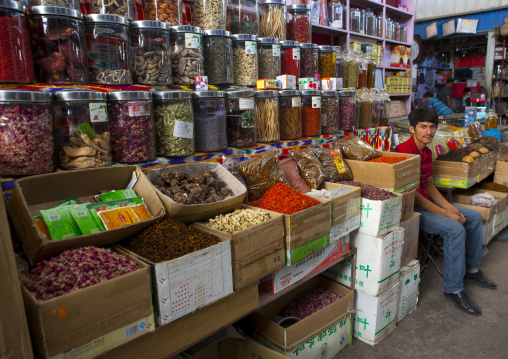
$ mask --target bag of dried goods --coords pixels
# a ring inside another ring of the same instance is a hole
[[[359,138],[355,136],[346,136],[348,137],[339,138],[333,142],[333,146],[340,149],[344,157],[351,160],[369,161],[369,160],[383,156],[382,154],[370,145],[363,141]]]
[[[280,165],[288,182],[290,187],[301,193],[306,193],[311,190],[301,175],[295,161],[291,158],[287,158],[281,161],[280,160]]]
[[[225,168],[237,179],[245,186],[247,187],[247,186],[242,176],[239,171],[238,172],[237,166],[239,162],[233,158],[229,157],[227,157],[223,155],[222,158],[222,163]],[[248,202],[248,193],[246,193],[244,198],[243,203],[247,204]]]
[[[328,176],[324,168],[310,148],[304,148],[306,149],[294,150],[289,150],[290,155],[295,161],[297,165],[300,170],[300,173],[310,188],[317,189],[322,183],[328,179]]]
[[[351,170],[348,165],[344,160],[340,149],[326,148],[313,148],[312,150],[324,168],[327,173],[328,177],[328,181],[336,183],[336,182],[353,180],[353,175]]]

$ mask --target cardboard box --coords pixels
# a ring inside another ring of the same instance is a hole
[[[223,298],[227,296],[233,292],[231,257],[231,241],[227,240],[212,246],[166,262],[154,263],[133,252],[120,247],[128,253],[149,265],[152,283],[154,312],[157,326],[165,325]]]
[[[493,230],[493,220],[491,220],[484,223],[483,224],[482,244],[484,247],[488,245],[488,244],[492,239],[494,235]]]
[[[277,293],[304,278],[329,265],[334,262],[340,260],[343,256],[349,252],[350,244],[350,238],[348,234],[331,245],[311,255],[291,266],[286,266],[266,276],[260,280],[260,288],[268,292]]]
[[[359,232],[374,236],[380,236],[390,232],[399,227],[401,215],[402,199],[402,195],[397,194],[397,197],[382,201],[376,200],[371,200],[363,198],[361,200],[361,212]]]
[[[85,246],[104,246],[118,242],[131,236],[165,216],[165,210],[151,183],[137,166],[113,166],[100,168],[75,171],[69,171],[26,177],[16,180],[7,208],[22,242],[27,256],[31,262],[35,263],[42,259],[54,256],[65,250]],[[112,230],[60,240],[46,240],[42,234],[37,230],[33,217],[40,214],[40,209],[48,209],[65,199],[75,196],[82,202],[86,202],[102,191],[112,191],[126,188],[132,178],[134,172],[137,177],[137,181],[133,188],[138,196],[142,197],[147,207],[154,218],[134,224]]]
[[[433,185],[439,186],[461,188],[468,188],[472,186],[477,182],[477,177],[479,164],[476,160],[473,164],[469,164],[461,162],[456,162],[433,160],[432,165]]]
[[[196,222],[192,225],[202,231],[212,234],[225,241],[231,240],[232,256],[233,285],[235,290],[257,281],[262,277],[285,265],[284,234],[283,215],[275,212],[267,212],[272,216],[270,220],[261,223],[232,234],[214,229],[204,224]]]
[[[356,291],[355,306],[356,313],[354,316],[354,328],[353,335],[360,340],[372,346],[380,342],[396,329],[396,324],[397,310],[399,290],[399,282],[396,285],[377,297],[369,295],[361,291]]]
[[[397,323],[399,323],[404,317],[412,312],[416,307],[418,299],[420,276],[420,265],[419,261],[415,259],[406,266],[402,267],[400,271],[399,300],[397,315]]]
[[[393,100],[391,104],[389,117],[391,118],[398,117],[406,116],[407,112],[404,101],[400,100]]]
[[[476,206],[473,206],[469,204],[455,202],[452,204],[457,206],[462,207],[476,211],[480,213],[482,217],[482,221],[484,224],[492,220],[493,217],[495,212],[495,208],[488,208]]]
[[[488,164],[487,175],[493,174],[496,166],[497,158],[497,153],[496,151],[492,151],[488,153],[488,157],[489,161]]]
[[[290,359],[290,357],[271,349],[257,341],[243,334],[245,340],[240,340],[232,338],[228,338],[220,342],[220,359],[243,359],[248,358],[271,359]],[[207,357],[202,359],[211,359]]]
[[[504,162],[508,158],[504,158],[502,159],[497,161],[496,164],[494,175],[494,182],[506,186],[508,186],[508,162]]]
[[[351,233],[355,230],[359,228],[360,224],[360,215],[358,215],[354,217],[349,219],[342,223],[338,224],[335,226],[333,226],[330,235],[331,239],[330,237],[332,243],[339,240],[343,237]]]
[[[398,157],[408,157],[407,160],[394,164],[381,163],[350,160],[346,160],[353,173],[354,180],[366,184],[390,189],[400,193],[410,189],[417,188],[420,180],[420,165],[421,161],[419,155],[381,151],[382,155]]]
[[[295,248],[290,249],[286,249],[285,256],[287,266],[290,266],[327,247],[331,244],[331,240],[330,233],[328,233],[323,236],[321,236],[307,243]]]
[[[400,223],[400,227],[404,229],[404,241],[402,249],[401,258],[401,267],[406,265],[417,257],[418,249],[419,234],[420,214],[419,212],[414,212],[413,217]]]
[[[483,156],[475,160],[475,162],[478,162],[478,166],[477,183],[481,182],[484,179],[488,176],[489,156]]]
[[[476,194],[486,193],[490,193],[497,200],[497,204],[493,208],[495,214],[499,214],[504,212],[508,205],[508,194],[506,193],[498,192],[476,188],[471,188],[466,190],[459,189],[452,191],[452,200],[458,203],[471,205],[471,197]]]
[[[414,213],[414,205],[416,194],[416,189],[412,189],[404,192],[402,194],[401,216],[400,220],[401,222],[406,220],[412,218],[412,217]]]
[[[145,320],[152,315],[152,310],[150,280],[148,267],[136,259],[139,269],[107,281],[88,287],[45,301],[37,301],[33,295],[22,285],[23,298],[33,344],[40,354],[45,357],[52,357],[92,341],[139,320]]]
[[[361,191],[359,187],[349,186],[345,186],[352,190],[351,192],[335,197],[331,199],[331,211],[332,221],[331,223],[332,227],[343,223],[352,218],[357,217],[360,213],[361,200],[360,199]],[[329,182],[325,182],[320,185],[319,189],[330,190],[337,188],[344,185]]]
[[[493,218],[493,233],[494,237],[496,235],[507,226],[507,210],[505,210],[505,211],[499,214],[495,214]]]

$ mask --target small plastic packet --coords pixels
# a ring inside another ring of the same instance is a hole
[[[68,206],[62,206],[46,210],[41,210],[41,214],[48,228],[48,230],[52,240],[57,240],[66,239],[74,237],[81,235],[81,232],[77,224],[70,214]]]
[[[222,155],[222,165],[237,179],[245,186],[247,187],[247,186],[244,179],[238,170],[237,166],[238,166],[239,161],[238,161],[233,158]],[[248,202],[248,193],[247,191],[244,198],[243,203],[247,204]]]
[[[82,204],[78,205],[73,205],[69,206],[69,211],[72,217],[78,226],[82,234],[84,235],[101,232],[101,229],[96,222],[86,204]]]
[[[300,193],[306,193],[312,190],[311,189],[300,174],[299,170],[295,161],[291,158],[287,158],[281,161],[280,160],[280,165],[289,184],[289,186]]]
[[[328,181],[335,183],[342,181],[348,181],[353,180],[353,175],[351,170],[348,165],[344,160],[340,149],[326,148],[313,148],[312,150],[324,168],[327,173],[328,177]]]
[[[123,189],[121,190],[117,190],[101,194],[97,196],[96,197],[99,202],[115,201],[116,200],[128,199],[132,198],[137,197],[137,195],[133,189]]]
[[[382,154],[370,145],[363,141],[359,138],[355,136],[348,136],[335,140],[333,143],[334,148],[339,148],[345,158],[352,160],[367,161],[372,159],[377,158],[382,156]]]
[[[478,206],[483,207],[490,208],[496,205],[497,201],[493,195],[487,192],[483,193],[477,194],[471,196],[471,204],[474,206]]]
[[[318,159],[314,154],[310,148],[304,148],[306,149],[294,150],[289,150],[290,155],[295,161],[299,169],[300,169],[300,173],[310,188],[317,189],[322,183],[328,179],[328,176],[323,166]]]

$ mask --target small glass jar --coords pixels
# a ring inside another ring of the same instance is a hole
[[[88,74],[84,27],[81,15],[79,11],[62,7],[42,6],[35,6],[30,9],[29,23],[32,51],[34,55],[35,71],[37,75],[37,82],[61,84],[65,83],[86,84],[88,80]]]
[[[131,22],[130,31],[131,56],[133,56],[133,61],[134,65],[133,72],[134,83],[145,85],[165,85],[172,84],[172,68],[169,26],[163,22],[159,21],[148,21],[137,21]]]
[[[401,23],[399,24],[400,30],[400,41],[406,43],[407,43],[407,30],[406,25],[405,25]]]
[[[377,36],[377,22],[376,17],[371,9],[367,9],[366,11],[365,18],[365,33],[368,35],[373,36]]]
[[[345,29],[346,21],[344,15],[345,7],[340,0],[332,0],[328,2],[328,22],[329,26],[334,28],[341,29]]]
[[[78,0],[28,0],[28,5],[30,8],[36,6],[42,6],[61,7],[73,10],[80,10],[80,1]]]
[[[350,50],[340,65],[340,71],[343,78],[343,86],[346,88],[358,88],[359,70],[359,63],[354,55],[351,50]]]
[[[364,34],[365,32],[366,14],[366,13],[365,9],[360,9],[360,33]]]
[[[281,75],[281,46],[279,40],[275,38],[258,38],[258,69],[259,79],[274,79]]]
[[[340,121],[339,112],[339,91],[321,91],[321,133],[324,134],[336,134],[339,130]]]
[[[301,70],[300,66],[301,62],[301,55],[299,43],[296,41],[281,41],[281,75],[292,75],[296,77],[297,84],[300,77]]]
[[[360,9],[356,8],[351,8],[350,13],[350,22],[349,27],[350,25],[350,31],[360,33],[361,17],[361,13]]]
[[[226,9],[227,9],[225,0],[194,0],[193,13],[193,26],[199,27],[202,31],[209,30],[221,30],[226,31]]]
[[[156,145],[157,154],[160,156],[172,157],[177,156],[190,156],[195,153],[194,134],[194,115],[191,92],[182,90],[175,91],[153,91],[155,115]]]
[[[279,103],[278,99],[279,95],[278,91],[269,90],[255,91],[255,112],[256,120],[257,138],[258,142],[266,143],[271,142],[280,141]]]
[[[364,57],[362,52],[361,51],[356,53],[356,57],[359,64],[359,68],[358,87],[361,89],[366,87],[367,85],[367,74],[368,66],[366,58]]]
[[[306,91],[301,91],[302,95],[302,137],[317,136],[321,136],[321,91],[311,90],[304,90]]]
[[[355,90],[343,90],[339,92],[339,130],[350,132],[355,130]]]
[[[123,163],[132,163],[152,161],[157,158],[155,143],[155,127],[153,111],[152,94],[147,91],[112,91],[108,93],[108,115],[110,123],[111,137],[111,144],[113,161]]]
[[[386,28],[385,38],[391,40],[395,39],[394,38],[394,34],[393,21],[391,18],[387,17],[385,22]]]
[[[124,17],[124,18],[132,20],[133,12],[131,8],[134,4],[129,0],[117,0],[113,1],[107,0],[90,0],[90,4],[91,14],[115,15]]]
[[[296,4],[298,5],[291,5],[287,7],[287,25],[286,29],[287,33],[287,40],[296,41],[300,43],[311,43],[311,9],[310,5]]]
[[[314,75],[318,73],[318,45],[310,43],[300,44],[300,48],[301,64],[300,62],[301,70],[301,77],[314,77]]]
[[[367,70],[366,87],[370,89],[374,88],[375,82],[375,73],[374,71],[376,67],[376,65],[370,53],[366,53]]]
[[[377,37],[382,38],[383,36],[383,30],[385,26],[384,25],[385,21],[381,12],[376,18],[376,25]]]
[[[182,0],[144,0],[144,10],[145,20],[159,21],[164,23],[170,26],[177,26],[181,24]]]
[[[110,125],[107,107],[107,94],[103,92],[84,90],[71,90],[69,91],[59,91],[54,94],[54,121],[56,150],[59,166],[64,169],[78,169],[108,166],[112,164],[112,156],[110,141]]]
[[[279,107],[280,129],[280,136],[281,140],[294,140],[302,137],[301,99],[301,92],[294,90],[285,90],[279,92]]]
[[[494,109],[492,108],[491,108],[486,115],[485,124],[485,128],[486,130],[491,129],[497,129],[498,123],[498,117]]]
[[[241,35],[233,35],[233,76],[235,85],[244,86],[255,86],[258,78],[258,67],[257,44],[257,37],[253,35],[239,34]]]
[[[393,25],[393,30],[394,28],[393,35],[393,39],[396,41],[401,41],[401,39],[400,34],[401,36],[400,29],[400,24],[398,22],[394,22]]]
[[[256,0],[227,0],[227,31],[229,31],[233,34],[244,34],[257,35],[258,31],[258,6]]]
[[[379,119],[379,126],[389,126],[389,121],[391,106],[391,101],[390,97],[387,93],[386,95],[385,89],[379,89],[379,100],[377,110],[377,116]]]
[[[254,91],[249,89],[247,90],[238,90],[226,92],[227,133],[228,143],[228,147],[235,147],[239,148],[244,147],[250,147],[255,146],[257,142],[256,131],[256,123],[254,99]]]
[[[318,61],[318,72],[322,78],[333,78],[335,75],[336,58],[336,54],[333,46],[318,46],[319,51],[318,54],[319,54]]]
[[[173,66],[173,84],[177,85],[184,84],[195,84],[195,76],[203,76],[204,72],[203,65],[204,61],[201,28],[190,26],[176,26],[171,27],[170,34],[173,64],[178,66]]]
[[[232,44],[232,40],[230,32],[221,30],[208,30],[204,32],[203,40],[204,54],[204,58],[209,60],[204,62],[204,68],[205,76],[208,76],[208,84],[233,84],[233,67]]]
[[[132,84],[132,75],[129,68],[130,60],[130,54],[128,22],[124,17],[113,15],[94,14],[92,15],[85,15],[85,31],[88,59],[88,64],[90,83],[113,85],[119,85]]]
[[[336,54],[335,71],[335,78],[340,78],[340,63],[343,59],[343,57],[340,46],[334,46],[335,56]]]
[[[274,38],[281,40],[286,40],[286,5],[285,0],[258,0],[259,12],[259,28],[258,35],[259,37]]]
[[[54,171],[54,164],[53,160],[54,150],[53,119],[51,101],[51,94],[38,91],[16,90],[0,90],[0,175],[14,176],[40,174]]]
[[[194,123],[195,127],[195,148],[197,152],[213,152],[223,150],[228,147],[227,136],[227,124],[225,106],[224,91],[195,91],[192,93],[193,97]]]

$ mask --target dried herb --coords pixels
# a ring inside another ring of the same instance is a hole
[[[492,182],[482,182],[478,185],[474,187],[477,188],[487,190],[489,190],[497,192],[508,193],[508,187],[507,187],[503,185]]]
[[[301,77],[313,77],[317,73],[318,57],[318,52],[317,48],[301,48]]]
[[[335,58],[335,53],[331,52],[321,52],[320,50],[319,54],[318,63],[318,72],[321,76],[321,78],[331,78],[335,77],[335,67],[336,63]]]
[[[287,24],[287,40],[297,41],[300,43],[311,43],[311,27],[310,18],[305,15],[300,15],[294,14]]]
[[[204,67],[205,75],[208,76],[208,84],[233,84],[233,69],[232,46],[232,41],[231,37],[221,36],[204,36],[204,58],[209,59],[213,59],[213,61],[204,61]]]
[[[299,53],[300,49],[297,47],[286,47],[281,49],[281,74],[286,75],[291,75],[296,76],[297,82],[300,77],[300,57]],[[296,52],[299,55],[296,58]]]
[[[178,123],[178,126],[187,124],[193,127],[194,121],[193,110],[191,100],[181,100],[168,102],[156,101],[155,113],[156,141],[157,153],[161,156],[188,156],[194,154],[194,139],[193,132],[186,137],[180,137],[184,135],[177,132],[175,136],[175,127]]]
[[[437,160],[442,161],[461,162],[462,160],[465,156],[466,155],[457,150],[453,150],[453,149],[447,153],[443,155],[438,156],[436,159]]]
[[[274,186],[268,191],[265,194],[261,199],[250,203],[251,205],[284,214],[289,215],[296,213],[320,204],[320,202],[308,196],[299,193],[284,183],[279,183]]]
[[[356,106],[354,100],[352,101],[347,98],[340,98],[339,103],[339,129],[345,131],[349,132],[355,130],[355,110]]]
[[[258,78],[258,62],[256,53],[252,54],[247,53],[246,47],[236,47],[233,51],[233,60],[234,76],[235,85],[239,85],[248,86],[256,85],[256,81]]]
[[[279,107],[280,129],[280,138],[284,140],[294,139],[298,139],[302,137],[302,127],[301,108],[300,106],[296,107],[292,107],[292,97],[279,97]]]
[[[206,225],[217,230],[229,233],[235,233],[268,220],[271,218],[269,213],[260,210],[246,209],[236,209],[235,211],[227,214],[222,214],[210,219],[204,223]]]
[[[324,134],[336,134],[339,130],[339,119],[340,121],[339,112],[339,102],[338,97],[334,96],[323,96],[321,100],[321,115],[322,119],[321,126],[322,124],[321,131]]]
[[[294,150],[289,150],[290,155],[296,162],[300,171],[300,173],[308,185],[313,189],[317,189],[324,181],[328,179],[328,176],[324,168],[318,159],[314,154],[310,148],[304,148],[306,149]]]
[[[274,79],[281,75],[281,60],[280,56],[274,56],[274,50],[272,49],[272,44],[266,45],[258,44],[258,63],[259,79]],[[273,46],[279,46],[281,45],[274,44]]]
[[[322,287],[316,287],[306,290],[298,295],[281,310],[281,315],[285,317],[291,316],[303,319],[345,296],[344,294],[332,291]]]
[[[343,155],[348,159],[354,160],[367,161],[382,156],[382,154],[371,146],[355,136],[349,136],[347,137],[339,138],[333,142],[333,147],[341,149]]]
[[[373,186],[366,185],[359,182],[353,181],[345,181],[340,183],[342,184],[361,188],[361,197],[366,199],[373,200],[382,200],[380,201],[386,200],[397,197],[397,195],[389,191]]]
[[[312,150],[320,162],[323,166],[328,176],[328,181],[336,183],[336,182],[353,180],[353,175],[351,170],[348,165],[344,160],[342,156],[340,149],[323,148],[313,148]]]

